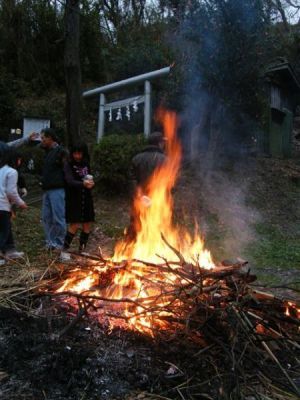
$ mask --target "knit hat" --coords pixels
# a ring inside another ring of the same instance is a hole
[[[161,132],[157,131],[152,133],[151,133],[148,138],[148,143],[152,145],[157,145],[161,142],[165,141],[166,140],[164,136]]]

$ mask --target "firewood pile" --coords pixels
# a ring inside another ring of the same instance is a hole
[[[272,294],[254,289],[251,285],[256,279],[246,267],[247,262],[225,263],[211,270],[201,268],[199,264],[186,262],[181,254],[162,238],[173,251],[176,261],[162,260],[158,264],[137,260],[115,262],[102,256],[84,256],[92,261],[92,265],[88,264],[80,269],[66,269],[57,276],[45,281],[37,296],[49,296],[56,301],[73,301],[77,309],[77,316],[60,334],[64,335],[85,315],[104,314],[112,320],[122,320],[129,328],[138,330],[152,337],[155,341],[167,343],[176,342],[183,346],[196,346],[196,355],[201,359],[215,360],[210,362],[219,373],[221,381],[226,375],[246,385],[251,381],[268,389],[274,387],[287,396],[278,398],[297,398],[300,394],[300,340],[299,306],[293,301],[277,297]],[[130,296],[131,282],[124,288],[123,296],[110,296],[115,276],[127,272],[139,280],[143,290],[134,296]],[[70,290],[56,291],[63,281],[71,277],[73,286],[89,275],[93,275],[93,284],[89,289],[78,292]],[[185,384],[185,390],[189,387],[195,389],[193,381]],[[173,372],[176,376],[178,372],[175,367]],[[182,391],[180,398],[185,398]]]

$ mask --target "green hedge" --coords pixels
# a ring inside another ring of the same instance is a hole
[[[124,193],[128,192],[129,186],[129,171],[132,157],[142,149],[145,145],[145,140],[142,135],[117,135],[113,135],[105,136],[98,145],[95,146],[93,153],[93,158],[92,163],[93,167],[93,171],[97,185],[100,191],[108,193]]]
[[[41,175],[42,171],[45,154],[45,151],[39,146],[29,145],[25,145],[18,148],[18,152],[22,155],[23,163],[23,170],[31,173]],[[29,162],[31,160],[33,160],[33,163],[34,169],[32,170],[28,168]]]

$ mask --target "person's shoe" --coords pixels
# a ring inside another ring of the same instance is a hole
[[[10,250],[5,253],[5,257],[9,259],[14,259],[23,258],[25,253],[23,252],[22,252],[15,250]]]
[[[6,261],[4,259],[0,259],[0,266],[1,266],[5,265]]]
[[[51,246],[46,246],[45,249],[47,252],[51,252],[57,249],[55,248],[57,247]]]
[[[80,244],[78,249],[79,253],[82,253],[86,251],[86,245]]]
[[[71,260],[71,256],[70,253],[64,251],[63,250],[60,254],[59,260],[62,262],[67,262]]]

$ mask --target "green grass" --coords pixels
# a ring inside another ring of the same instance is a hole
[[[35,258],[43,254],[45,250],[45,245],[43,227],[41,221],[41,203],[36,203],[24,211],[18,210],[16,219],[13,222],[13,232],[18,250],[25,252],[32,262]],[[99,229],[101,232],[108,237],[117,240],[123,236],[124,228],[128,225],[129,217],[129,208],[128,201],[118,198],[114,198],[108,199],[95,195],[95,201],[96,221],[93,225],[92,230]]]
[[[252,259],[256,266],[262,268],[271,266],[289,269],[300,269],[300,234],[291,234],[281,230],[278,226],[260,223],[256,225],[256,231],[260,238],[255,242],[249,244],[247,252]]]
[[[300,235],[291,233],[282,229],[278,226],[265,223],[256,224],[256,231],[259,238],[255,241],[249,244],[245,252],[246,259],[249,261],[252,270],[258,277],[258,282],[268,286],[283,286],[287,285],[296,289],[300,289]]]
[[[42,225],[40,219],[41,214],[40,205],[30,206],[27,210],[22,211],[18,210],[16,219],[13,220],[13,232],[18,250],[25,251],[30,259],[42,253],[44,248],[44,237]]]

